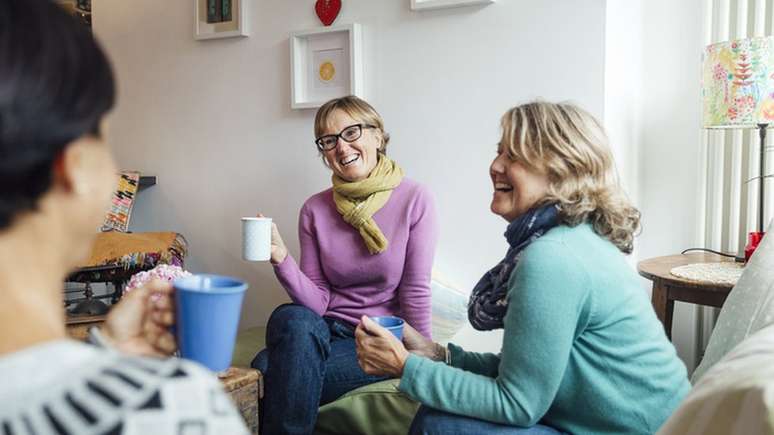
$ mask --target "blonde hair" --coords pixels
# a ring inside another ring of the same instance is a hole
[[[354,119],[374,127],[378,130],[382,141],[379,152],[386,154],[386,148],[390,138],[390,135],[384,131],[384,123],[382,118],[376,110],[367,102],[355,96],[346,96],[340,98],[332,99],[319,108],[316,114],[314,124],[314,130],[315,138],[322,136],[326,129],[330,127],[331,118],[333,113],[337,110],[341,110]]]
[[[629,201],[620,184],[606,134],[600,123],[589,113],[573,104],[565,103],[550,103],[537,101],[515,107],[506,112],[501,121],[503,133],[500,145],[507,150],[511,159],[537,169],[547,174],[549,182],[548,194],[540,203],[557,203],[560,209],[560,220],[571,227],[588,221],[597,234],[608,239],[621,251],[628,254],[633,251],[633,240],[640,225],[640,213]]]

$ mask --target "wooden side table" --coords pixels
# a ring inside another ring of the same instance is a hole
[[[68,335],[72,338],[78,340],[85,341],[88,336],[88,330],[93,326],[102,326],[107,315],[85,316],[74,316],[68,315],[66,319],[66,330]]]
[[[652,304],[657,315],[665,329],[667,337],[671,340],[674,302],[678,301],[721,308],[734,285],[728,284],[714,284],[692,281],[672,275],[670,271],[676,267],[696,263],[723,262],[733,262],[734,259],[708,253],[691,253],[687,254],[657,257],[638,262],[638,273],[653,282],[652,293]]]

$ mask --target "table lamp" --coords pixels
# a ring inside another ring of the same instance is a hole
[[[766,130],[774,121],[774,37],[757,37],[717,43],[707,46],[704,51],[702,73],[703,127],[709,129],[758,129],[760,141],[760,158],[759,175],[747,181],[759,180],[758,216],[757,231],[749,233],[745,256],[747,260],[764,235],[765,189],[765,142]]]

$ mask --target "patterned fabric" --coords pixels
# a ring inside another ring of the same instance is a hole
[[[127,357],[113,351],[100,349],[81,343],[63,340],[33,347],[0,358],[0,371],[3,375],[3,387],[0,391],[0,432],[7,434],[67,435],[116,434],[134,435],[163,434],[247,434],[244,423],[218,381],[206,370],[192,363],[176,359],[151,359]]]
[[[90,257],[81,267],[91,267],[107,265],[120,265],[126,269],[135,268],[152,268],[159,264],[168,264],[182,267],[184,259],[187,254],[187,242],[182,235],[174,232],[134,233],[129,234],[117,232],[98,233],[93,245]]]
[[[172,283],[175,279],[192,276],[192,274],[178,266],[165,264],[161,264],[147,271],[138,272],[131,277],[124,290],[125,293],[146,285],[154,280],[159,280]]]
[[[703,125],[710,128],[753,127],[758,125],[771,123],[774,119],[774,81],[771,75],[774,70],[774,37],[755,37],[721,42],[707,46],[704,51],[702,74]]]
[[[771,234],[774,230],[774,224],[772,224],[745,268],[744,272],[726,300],[720,314],[715,328],[706,349],[704,357],[694,372],[692,378],[693,383],[700,380],[704,373],[716,363],[727,353],[750,335],[774,322],[774,247],[774,239]]]
[[[468,307],[468,318],[472,326],[478,330],[491,330],[503,328],[503,321],[508,305],[508,281],[519,260],[520,255],[524,248],[558,224],[558,207],[554,205],[547,205],[531,210],[510,223],[504,235],[510,246],[504,259],[483,276],[472,291]]]
[[[100,231],[109,231],[114,230],[127,233],[132,210],[139,185],[140,172],[127,171],[119,174],[118,186],[111,201],[111,207],[107,214],[105,221]]]

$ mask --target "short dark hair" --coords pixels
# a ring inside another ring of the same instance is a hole
[[[99,136],[101,119],[114,105],[116,94],[113,74],[109,61],[88,28],[79,22],[51,0],[0,0],[0,230],[9,227],[16,216],[23,212],[35,209],[41,196],[50,189],[54,162],[68,144],[85,135]]]

